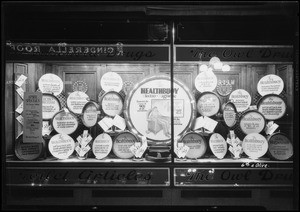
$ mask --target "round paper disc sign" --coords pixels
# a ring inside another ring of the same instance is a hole
[[[40,157],[44,151],[45,143],[45,142],[42,138],[42,143],[23,143],[23,134],[19,136],[18,137],[16,140],[15,150],[15,154],[20,160],[29,161],[34,160]]]
[[[249,93],[245,90],[241,89],[238,89],[234,91],[230,94],[229,100],[234,103],[235,106],[237,110],[237,112],[241,112],[247,110],[251,104],[251,97]]]
[[[71,134],[77,130],[79,124],[77,119],[76,115],[70,112],[66,112],[65,110],[61,110],[56,114],[54,116],[51,124],[53,128],[57,133],[66,134]]]
[[[174,130],[174,135],[176,136],[184,133],[190,128],[195,115],[195,100],[193,96],[189,91],[187,87],[174,78],[173,90],[170,89],[171,84],[169,76],[161,75],[159,76],[154,76],[147,78],[142,81],[126,96],[124,113],[127,124],[130,129],[133,129],[143,136],[145,136],[150,140],[154,142],[166,142],[170,141],[171,137],[171,92],[173,92],[174,102],[173,100]]]
[[[291,142],[284,133],[276,133],[272,135],[268,138],[269,148],[268,150],[271,157],[277,160],[287,160],[293,156],[293,146]]]
[[[243,150],[247,156],[248,156],[252,159],[257,159],[263,156],[267,152],[268,148],[268,143],[265,137],[257,133],[251,133],[245,137],[242,143],[242,146]]]
[[[42,93],[48,93],[52,94],[56,96],[60,94],[62,92],[63,88],[63,82],[60,77],[54,74],[49,73],[44,75],[39,79],[39,80],[38,84],[39,88]]]
[[[110,136],[106,133],[101,133],[103,134],[98,135],[95,139],[93,143],[92,149],[94,156],[95,154],[96,159],[102,159],[106,157],[107,157],[110,152],[112,148],[112,140]]]
[[[83,108],[82,113],[82,120],[83,124],[87,127],[92,127],[96,125],[97,124],[100,112],[100,107],[97,103],[93,101],[88,101]]]
[[[221,102],[219,98],[215,93],[209,92],[203,92],[200,96],[197,102],[197,111],[203,116],[207,116],[209,117],[215,115],[219,112],[221,106]]]
[[[196,88],[199,92],[212,91],[217,87],[217,78],[215,74],[210,70],[206,70],[208,71],[204,71],[200,73],[199,73],[195,79],[195,86]]]
[[[283,81],[279,76],[272,74],[264,76],[260,79],[257,85],[257,89],[258,93],[262,96],[264,96],[268,94],[275,94],[279,95],[283,90],[284,86],[284,82]]]
[[[279,119],[284,116],[287,107],[285,101],[278,95],[273,94],[269,94],[262,97],[259,101],[257,105],[258,111],[262,113],[267,120],[275,120]]]
[[[119,74],[118,74],[114,72],[106,72],[101,78],[101,82],[100,80],[101,87],[105,92],[112,91],[118,92],[122,90],[123,85],[123,81]]]
[[[121,132],[123,133],[119,133],[115,138],[113,144],[113,151],[116,156],[122,159],[128,159],[133,157],[135,155],[131,152],[130,148],[135,142],[139,142],[138,141],[137,137],[133,134],[129,132]]]
[[[224,105],[223,114],[223,118],[225,122],[226,125],[230,128],[231,128],[236,125],[237,119],[237,113],[235,105],[231,102],[229,102]]]
[[[239,124],[241,129],[243,133],[247,134],[254,133],[260,133],[265,127],[266,122],[264,117],[260,112],[256,111],[246,111],[242,116]]]
[[[187,152],[186,157],[192,159],[196,159],[202,157],[205,153],[207,149],[207,144],[205,140],[200,134],[193,132],[188,132],[190,133],[186,133],[181,139],[184,144],[189,147],[189,151]]]
[[[105,93],[101,98],[100,103],[103,113],[107,115],[108,116],[115,117],[113,116],[119,115],[122,113],[123,107],[123,99],[120,94],[114,91],[112,91]]]
[[[77,91],[75,91],[70,94],[67,99],[67,106],[69,109],[71,111],[77,114],[81,114],[84,106],[89,100],[89,98],[87,94],[83,92]]]
[[[64,134],[55,134],[50,140],[48,146],[50,153],[55,157],[59,159],[66,159],[70,157],[74,151],[75,149],[75,143],[73,139],[68,135]]]
[[[227,144],[224,138],[220,134],[216,133],[215,133],[213,134],[212,134],[209,141],[209,145],[212,152],[218,159],[223,159],[227,152]]]
[[[56,113],[60,111],[61,107],[60,102],[57,97],[53,96],[55,95],[47,94],[43,94],[42,101],[42,114],[43,120],[48,120],[52,119],[52,118]]]

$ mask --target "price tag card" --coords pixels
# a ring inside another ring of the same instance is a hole
[[[22,99],[24,99],[24,90],[20,87],[17,89],[16,90],[17,92]]]
[[[112,124],[122,130],[125,130],[126,126],[125,119],[118,115],[116,115],[113,120]]]
[[[113,126],[113,119],[108,117],[104,117],[103,119],[98,122],[98,123],[104,131],[109,131],[107,130]]]
[[[27,78],[26,76],[22,74],[23,75],[19,76],[20,77],[16,80],[15,85],[18,85],[16,86],[21,87]]]
[[[24,125],[24,119],[22,115],[20,115],[16,118],[20,124]]]
[[[275,131],[279,126],[280,125],[278,125],[272,121],[273,122],[269,122],[266,127],[266,130],[265,131],[267,135],[270,135],[274,133]]]
[[[205,117],[201,116],[199,117],[195,120],[194,129],[192,130],[197,130],[203,127],[204,125],[204,118]]]
[[[211,132],[213,132],[218,123],[218,122],[210,118],[205,116],[203,122],[204,120],[204,128],[210,131]]]
[[[23,110],[23,101],[17,108],[15,111],[20,114],[22,114]]]

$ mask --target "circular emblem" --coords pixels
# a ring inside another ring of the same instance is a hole
[[[279,119],[285,115],[287,107],[285,102],[281,96],[273,94],[269,94],[264,96],[259,100],[257,105],[258,111],[262,113],[267,120],[275,120]]]
[[[279,95],[283,90],[284,86],[284,83],[282,79],[278,76],[273,74],[270,74],[265,76],[260,79],[257,85],[257,89],[258,93],[262,96],[264,96],[268,94],[275,94]]]
[[[293,156],[293,146],[291,142],[285,134],[281,133],[275,133],[268,138],[269,148],[268,150],[271,157],[277,160],[287,160]]]
[[[68,107],[70,111],[74,112],[76,114],[81,114],[84,106],[89,100],[89,99],[88,95],[83,92],[79,91],[75,91],[70,94],[67,99],[67,107]]]
[[[112,148],[112,140],[110,136],[106,133],[101,133],[103,134],[98,135],[93,142],[92,150],[94,155],[95,155],[96,159],[102,159],[106,157],[107,157],[110,152]]]
[[[199,92],[212,91],[216,88],[217,84],[217,78],[215,74],[210,70],[206,70],[208,71],[204,71],[200,73],[199,73],[195,79],[195,86],[196,88]]]
[[[68,156],[71,156],[75,149],[75,143],[73,139],[68,135],[64,134],[55,134],[50,140],[48,146],[50,153],[55,157],[59,159],[66,159],[70,157]]]
[[[100,100],[100,105],[104,114],[105,114],[108,116],[113,117],[117,115],[120,115],[123,111],[123,99],[119,93],[114,91],[112,91],[104,93]]]
[[[129,128],[135,130],[140,134],[147,137],[150,140],[154,142],[170,142],[171,136],[171,92],[173,92],[174,101],[173,102],[174,128],[174,135],[176,136],[182,134],[190,128],[195,115],[195,100],[189,91],[187,87],[174,78],[173,91],[170,87],[170,76],[160,75],[162,76],[154,76],[147,78],[142,81],[126,96],[125,103],[125,112],[124,110],[125,119]]]
[[[209,140],[209,145],[212,152],[218,159],[223,159],[227,152],[227,144],[225,140],[220,134],[216,133],[215,133],[213,134],[212,134]]]
[[[78,91],[86,93],[88,89],[88,88],[87,84],[83,81],[76,81],[73,85],[73,89],[74,93],[76,91]]]
[[[215,93],[209,92],[205,92],[201,94],[197,102],[197,111],[203,116],[207,116],[209,117],[215,115],[219,112],[221,106],[221,102],[219,98]]]
[[[79,124],[77,119],[76,115],[68,111],[67,113],[65,110],[61,110],[53,116],[51,126],[52,124],[53,129],[58,133],[67,134],[71,134],[77,130]]]
[[[62,92],[63,88],[63,82],[60,77],[54,74],[49,73],[44,75],[39,79],[38,86],[39,88],[42,93],[48,93],[52,94],[56,96],[60,94]]]
[[[106,72],[101,78],[100,85],[101,83],[101,88],[106,92],[111,91],[120,92],[122,89],[123,85],[123,81],[119,74],[118,74],[114,72]]]
[[[268,143],[265,137],[257,133],[251,133],[245,137],[242,143],[242,146],[243,150],[247,156],[248,156],[252,159],[257,159],[263,156],[267,152],[268,148]]]
[[[219,95],[220,94],[222,96],[227,96],[231,93],[232,89],[232,85],[231,84],[227,82],[228,83],[220,81],[219,82],[216,89]]]
[[[136,136],[133,133],[129,132],[121,132],[123,133],[119,133],[115,138],[113,144],[113,151],[116,156],[123,159],[128,159],[133,157],[135,155],[131,152],[130,147],[136,142],[138,142],[138,140]]]
[[[238,89],[234,91],[230,94],[229,100],[234,103],[237,110],[237,112],[242,112],[248,109],[251,104],[251,97],[249,93],[245,90],[241,89]]]
[[[60,111],[61,107],[60,102],[58,99],[58,98],[51,94],[43,94],[42,101],[42,114],[43,120],[48,120],[52,119],[52,118],[56,113]]]
[[[254,133],[259,133],[265,128],[266,122],[264,117],[260,112],[256,111],[248,111],[243,114],[242,115],[239,124],[240,127],[243,132],[243,133],[247,134]]]

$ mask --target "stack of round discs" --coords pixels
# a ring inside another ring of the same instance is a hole
[[[103,112],[106,116],[113,117],[114,117],[121,114],[123,109],[123,99],[121,95],[117,92],[113,91],[108,91],[102,95],[99,101],[99,103]]]
[[[281,133],[275,133],[268,137],[268,141],[269,145],[268,152],[271,157],[276,160],[287,160],[293,156],[293,147],[292,143],[285,134]]]
[[[23,134],[22,134],[17,137],[15,147],[15,155],[21,160],[28,161],[37,159],[42,156],[45,151],[45,140],[43,139],[42,138],[41,143],[23,143]]]
[[[277,120],[281,118],[285,115],[287,107],[285,102],[283,98],[281,96],[274,94],[269,94],[260,98],[260,99],[257,104],[257,107],[258,111],[262,113],[267,120]]]
[[[128,131],[124,131],[116,135],[113,142],[113,153],[119,158],[124,159],[128,159],[133,157],[135,155],[131,152],[130,147],[136,142],[138,142],[138,138],[132,133]]]
[[[51,124],[54,130],[58,133],[69,134],[67,135],[74,133],[78,127],[79,125],[78,119],[76,115],[73,113],[69,111],[67,111],[63,109],[54,115],[52,119]]]
[[[252,159],[257,159],[265,155],[265,154],[268,150],[268,143],[265,137],[257,133],[250,133],[252,134],[248,134],[243,140],[242,145],[243,150],[247,156],[248,156]]]
[[[93,101],[88,101],[83,108],[82,113],[82,118],[81,116],[82,122],[86,127],[92,127],[96,125],[99,119],[100,111],[100,107],[97,103]]]
[[[202,136],[198,133],[194,132],[189,132],[182,136],[181,141],[182,142],[187,146],[189,147],[189,150],[186,155],[187,158],[194,159],[200,158],[206,153],[207,147],[207,143],[204,137]]]
[[[52,119],[55,114],[60,111],[61,107],[60,100],[59,102],[58,98],[51,94],[48,94],[44,93],[42,99],[42,112],[43,120],[48,120]]]
[[[197,102],[197,111],[203,116],[211,117],[212,116],[216,115],[219,111],[221,107],[221,103],[220,99],[217,94],[216,94],[212,92],[202,92]]]
[[[255,110],[249,110],[245,112],[244,112],[240,118],[239,125],[239,126],[243,133],[247,135],[251,133],[259,133],[264,130],[266,123],[264,116],[259,112]]]

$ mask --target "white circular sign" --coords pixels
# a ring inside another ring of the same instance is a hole
[[[38,86],[39,88],[42,93],[48,93],[52,94],[56,96],[60,94],[63,90],[63,82],[60,77],[54,74],[48,73],[49,74],[45,74],[39,79]]]
[[[189,149],[186,155],[187,158],[194,159],[202,157],[205,153],[207,149],[207,144],[205,140],[200,134],[192,132],[189,132],[191,133],[187,133],[182,139],[182,141],[187,147],[188,145]]]
[[[212,91],[217,87],[217,78],[215,74],[210,70],[206,70],[208,71],[204,71],[200,73],[199,73],[195,79],[195,86],[196,88],[199,92]]]
[[[282,79],[278,76],[273,74],[270,74],[265,76],[260,79],[257,85],[257,89],[258,93],[262,96],[264,96],[268,94],[275,94],[279,95],[283,90],[284,86],[284,83]]]
[[[171,92],[173,92],[174,102],[173,100],[174,130],[174,135],[176,136],[188,130],[191,126],[192,121],[195,115],[195,101],[193,96],[189,92],[187,87],[186,87],[178,81],[174,79],[173,90],[170,87],[170,76],[153,76],[155,77],[150,77],[144,80],[139,84],[126,96],[125,105],[126,110],[124,112],[127,123],[129,127],[135,129],[137,132],[151,140],[156,141],[167,141],[171,139],[171,100],[170,102]]]
[[[209,92],[204,92],[206,93],[202,93],[197,102],[197,109],[199,113],[203,116],[207,116],[209,117],[217,114],[219,111],[221,105],[220,100],[216,94]]]
[[[101,99],[100,102],[101,107],[104,113],[108,116],[115,117],[113,116],[119,115],[122,113],[123,105],[123,100],[119,93],[112,91],[104,94]]]
[[[55,157],[59,159],[66,159],[70,157],[68,156],[71,156],[75,149],[75,143],[74,141],[69,135],[65,134],[55,134],[50,140],[48,146],[50,153]]]
[[[248,156],[252,159],[257,159],[263,156],[267,152],[268,148],[268,143],[265,137],[257,133],[251,133],[245,137],[242,143],[242,146],[243,150],[247,156]]]
[[[62,110],[55,115],[52,120],[52,126],[54,130],[58,133],[67,134],[72,134],[77,128],[79,124],[76,116],[73,114],[69,112]]]
[[[212,134],[209,141],[209,145],[212,152],[218,159],[223,159],[227,152],[227,144],[224,138],[220,134],[216,133],[215,133],[213,134]]]
[[[291,142],[284,134],[280,133],[275,133],[268,139],[269,145],[269,149],[268,149],[271,156],[277,160],[286,160],[292,157],[293,155],[293,146]]]
[[[265,128],[265,124],[266,124],[264,116],[260,113],[256,111],[247,111],[246,113],[242,115],[241,119],[239,124],[242,131],[246,134],[255,133],[259,133]]]
[[[48,120],[52,118],[56,113],[60,111],[60,103],[58,99],[54,96],[50,94],[43,94],[42,101],[42,116],[44,120]]]
[[[107,157],[110,152],[112,148],[112,140],[110,136],[106,133],[101,133],[103,134],[98,135],[95,139],[93,143],[92,150],[97,160],[98,159],[102,159],[106,157]]]
[[[251,97],[249,93],[245,90],[243,89],[238,89],[234,91],[230,94],[229,100],[234,103],[234,104],[236,108],[237,112],[241,112],[247,110],[251,104]]]
[[[16,139],[15,152],[16,156],[21,160],[25,160],[27,161],[34,160],[40,157],[44,151],[45,147],[45,143],[44,139],[42,139],[42,143],[23,143],[23,135],[22,133],[19,137],[18,135],[17,141]]]
[[[83,92],[79,91],[75,91],[70,94],[67,99],[67,105],[70,111],[71,111],[77,114],[81,114],[84,106],[89,100],[89,98],[87,94]]]
[[[279,119],[284,116],[287,107],[285,102],[284,101],[280,96],[271,94],[263,97],[262,97],[258,103],[258,111],[262,113],[267,120],[275,120]]]
[[[116,156],[122,159],[128,159],[133,157],[135,155],[131,152],[130,147],[135,144],[134,143],[138,141],[136,137],[131,133],[129,132],[125,132],[118,134],[115,138],[113,144],[113,151]]]
[[[118,74],[114,72],[106,72],[101,78],[101,82],[100,80],[101,87],[105,92],[112,91],[118,92],[122,90],[123,85],[123,81],[119,74]]]

